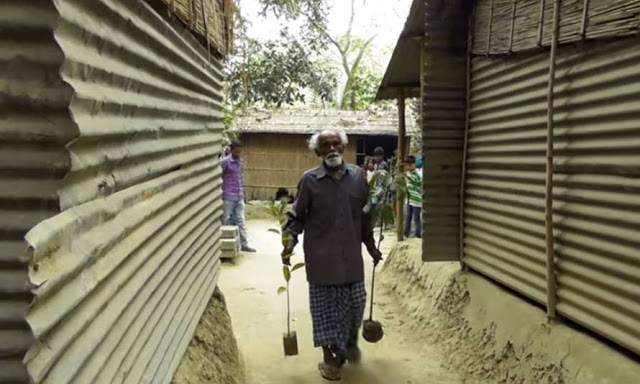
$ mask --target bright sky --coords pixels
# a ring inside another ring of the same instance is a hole
[[[392,50],[396,43],[408,15],[412,0],[356,0],[356,9],[352,35],[366,39],[376,35],[373,45],[379,53],[384,51],[385,55],[379,59],[384,60],[383,68],[385,68]],[[261,40],[276,38],[280,30],[285,26],[289,26],[293,30],[291,22],[279,21],[273,16],[265,18],[258,15],[261,10],[258,0],[236,0],[245,17],[251,21],[248,32],[251,37]],[[328,18],[328,29],[335,38],[345,34],[348,26],[351,4],[350,0],[327,0],[331,8]]]

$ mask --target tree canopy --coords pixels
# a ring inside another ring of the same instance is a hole
[[[335,36],[329,33],[327,26],[328,5],[327,0],[259,0],[262,16],[272,15],[280,19],[295,21],[302,25],[302,33],[295,35],[284,29],[278,38],[261,42],[248,36],[247,31],[248,20],[244,20],[241,7],[236,14],[235,36],[237,53],[229,59],[225,70],[228,84],[227,100],[229,112],[234,114],[235,109],[257,104],[272,107],[312,102],[343,109],[366,109],[373,102],[380,80],[380,69],[372,65],[371,46],[374,36],[365,39],[351,35],[356,13],[356,1],[366,2],[366,0],[350,0],[351,9],[350,18],[343,35]]]
[[[243,43],[239,57],[230,61],[228,66],[229,98],[232,104],[245,106],[260,103],[270,106],[280,107],[285,104],[292,104],[296,102],[305,102],[309,93],[316,96],[323,102],[329,102],[333,100],[336,83],[336,71],[332,66],[314,57],[314,53],[285,30],[279,39],[261,43],[248,37]]]

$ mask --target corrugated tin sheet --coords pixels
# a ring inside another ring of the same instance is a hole
[[[636,37],[621,40],[560,47],[558,54],[555,89],[554,198],[554,235],[557,275],[558,313],[640,354],[640,260],[637,250],[640,246],[640,130],[640,46]],[[478,57],[473,62],[471,118],[466,192],[465,251],[464,263],[542,303],[546,302],[544,221],[545,122],[548,73],[548,52],[506,58]]]
[[[470,113],[465,192],[465,216],[464,263],[469,266],[506,284],[540,302],[546,302],[545,236],[544,231],[544,191],[546,136],[546,101],[548,78],[548,52],[514,58],[488,57],[475,57],[472,62]]]
[[[63,145],[77,135],[66,109],[73,91],[59,79],[58,71],[63,60],[62,51],[56,46],[52,30],[56,20],[56,10],[50,1],[33,1],[7,0],[0,2],[0,368],[0,382],[25,383],[29,380],[21,359],[34,340],[24,317],[32,298],[28,277],[28,264],[27,245],[23,237],[34,225],[60,212],[56,192],[70,166],[69,156]]]
[[[140,0],[70,0],[55,2],[43,1],[5,1],[0,4],[1,103],[0,212],[0,381],[27,382],[27,372],[34,383],[169,383],[217,281],[221,207],[219,154],[222,126],[221,64],[179,23],[169,23]]]
[[[425,27],[426,31],[422,56],[422,109],[424,173],[425,184],[423,190],[423,257],[425,261],[447,261],[458,260],[459,218],[460,188],[464,138],[466,98],[466,61],[467,11],[462,0],[455,1],[426,1]]]
[[[640,354],[640,230],[640,42],[637,37],[608,43],[590,44],[560,51],[556,86],[554,200],[554,220],[557,264],[558,298],[557,308],[559,313]]]

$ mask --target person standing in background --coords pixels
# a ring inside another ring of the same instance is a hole
[[[369,157],[365,164],[365,174],[368,185],[369,184],[373,178],[375,171],[375,163],[374,159]]]
[[[422,223],[421,219],[422,199],[422,171],[417,169],[415,165],[416,161],[414,156],[407,156],[404,161],[404,167],[407,177],[407,209],[404,234],[405,238],[410,238],[412,220],[415,225],[415,231],[414,233],[416,238],[421,238],[421,231]]]
[[[389,172],[389,165],[385,160],[385,152],[383,148],[381,147],[376,147],[374,150],[374,154],[375,170],[378,171],[384,171]]]
[[[257,251],[249,245],[245,224],[244,181],[243,177],[242,144],[237,141],[233,141],[230,146],[230,154],[221,160],[222,172],[223,212],[223,225],[236,225],[239,229],[241,244],[241,251],[253,253]]]

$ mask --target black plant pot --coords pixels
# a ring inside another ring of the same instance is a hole
[[[298,351],[297,336],[296,331],[288,333],[284,333],[283,336],[284,356],[294,356],[298,355]]]
[[[377,321],[369,319],[363,322],[363,332],[362,330],[363,337],[366,341],[372,343],[376,343],[382,339],[384,334],[382,324]]]

